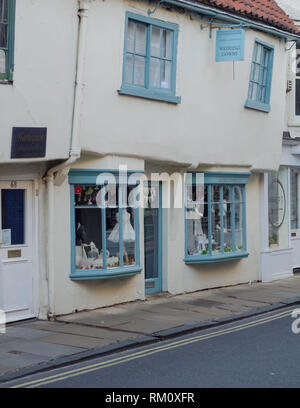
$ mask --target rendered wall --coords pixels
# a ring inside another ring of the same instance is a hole
[[[235,63],[235,80],[233,80],[233,63],[215,63],[215,29],[210,40],[208,28],[201,31],[199,21],[191,20],[189,16],[164,10],[159,8],[151,17],[178,24],[177,95],[182,97],[182,103],[177,105],[117,94],[122,80],[125,12],[129,11],[146,16],[149,4],[138,1],[109,0],[104,2],[98,0],[91,3],[88,32],[88,46],[85,71],[85,83],[81,129],[81,143],[85,152],[112,153],[126,155],[133,155],[154,160],[160,160],[182,164],[198,163],[212,165],[232,165],[249,166],[256,170],[277,170],[280,161],[281,141],[284,122],[284,115],[286,80],[286,63],[285,42],[274,37],[250,29],[246,30],[245,61]],[[247,95],[253,49],[255,37],[275,46],[274,65],[271,98],[271,113],[266,113],[244,108]]]
[[[47,154],[46,159],[67,158],[70,142],[75,72],[78,22],[77,11],[77,1],[71,0],[16,0],[15,39],[15,67],[13,84],[0,84],[0,115],[1,123],[0,142],[1,146],[0,155],[0,162],[6,162],[10,160],[12,127],[48,127]]]

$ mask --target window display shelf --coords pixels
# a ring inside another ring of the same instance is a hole
[[[70,279],[74,281],[77,280],[81,280],[102,279],[117,278],[121,277],[130,276],[138,274],[143,270],[140,266],[133,265],[135,266],[128,266],[101,270],[97,269],[92,269],[88,270],[84,269],[80,270],[76,270],[70,274]]]

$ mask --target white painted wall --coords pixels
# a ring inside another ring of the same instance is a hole
[[[201,31],[199,21],[192,20],[186,15],[159,9],[151,17],[178,24],[177,95],[182,97],[182,104],[175,105],[117,94],[122,78],[125,12],[130,11],[147,16],[148,3],[118,0],[97,1],[91,4],[89,21],[85,87],[81,128],[81,139],[83,151],[103,154],[112,153],[137,156],[176,163],[198,163],[212,165],[248,165],[255,169],[277,170],[280,159],[281,140],[284,123],[285,92],[286,82],[286,57],[284,41],[249,29],[246,34],[245,61],[236,63],[236,79],[233,80],[232,63],[215,63],[215,29],[213,38],[209,39],[209,29]],[[275,53],[271,101],[272,109],[269,114],[243,108],[247,95],[254,41],[256,37],[275,46]]]
[[[0,114],[1,124],[0,141],[1,145],[0,156],[0,163],[10,161],[12,127],[48,127],[47,159],[67,158],[69,149],[71,128],[73,94],[74,86],[78,20],[77,13],[77,0],[16,0],[15,41],[15,68],[13,85],[0,84]]]

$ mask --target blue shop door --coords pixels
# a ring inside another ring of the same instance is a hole
[[[150,294],[157,293],[162,291],[162,210],[161,183],[152,183],[148,182],[145,188],[147,189],[146,195],[148,198],[148,202],[144,211],[144,231],[145,265],[145,290],[146,294]]]

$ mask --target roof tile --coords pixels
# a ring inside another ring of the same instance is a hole
[[[257,20],[275,27],[288,32],[300,35],[300,32],[294,24],[293,20],[289,18],[287,14],[279,7],[275,0],[193,0],[206,5],[219,8],[251,19]]]

